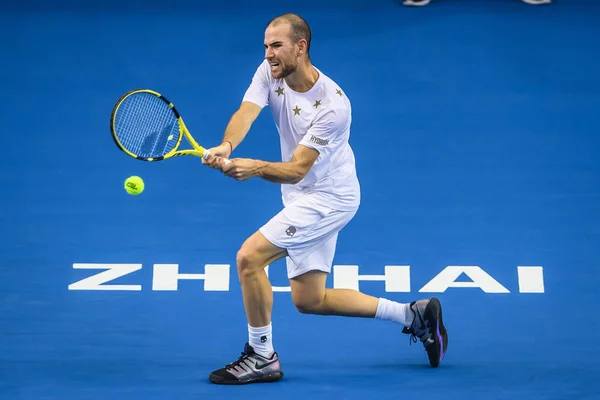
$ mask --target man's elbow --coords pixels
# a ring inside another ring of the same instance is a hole
[[[292,158],[291,162],[291,169],[290,184],[296,184],[303,180],[308,173],[319,156],[319,152],[317,150],[303,146],[300,146],[297,151]]]
[[[301,165],[297,165],[294,169],[292,176],[291,175],[289,184],[294,184],[294,185],[302,181],[307,174],[310,169],[310,167],[306,167]]]
[[[293,185],[297,184],[303,180],[306,174],[299,173],[295,173],[290,179],[288,182]]]

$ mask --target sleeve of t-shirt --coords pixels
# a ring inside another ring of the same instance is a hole
[[[312,148],[318,151],[323,158],[328,158],[332,152],[338,147],[340,142],[345,138],[348,129],[349,119],[348,110],[337,108],[326,112],[319,118],[315,122],[308,130],[306,134],[302,139],[299,144]]]
[[[270,75],[268,62],[265,59],[257,69],[248,88],[247,89],[243,97],[243,101],[251,102],[263,108],[269,104]]]

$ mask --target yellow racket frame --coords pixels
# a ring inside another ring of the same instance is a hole
[[[113,108],[110,119],[110,128],[113,139],[118,147],[126,154],[136,159],[150,162],[159,161],[178,156],[197,156],[205,159],[210,155],[209,151],[197,143],[187,128],[181,116],[173,103],[161,94],[153,90],[147,89],[135,89],[124,94],[116,103]],[[146,93],[151,94],[159,98],[167,104],[173,112],[179,124],[180,132],[177,142],[171,151],[163,156],[151,158],[143,157],[130,151],[120,142],[116,133],[115,121],[115,117],[122,103],[129,97],[140,93]],[[184,136],[193,148],[191,149],[178,150]]]

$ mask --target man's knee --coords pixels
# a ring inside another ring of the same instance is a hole
[[[246,244],[244,244],[238,251],[236,257],[236,262],[237,266],[238,274],[241,279],[257,272],[260,267],[257,256],[256,251]]]
[[[250,276],[258,272],[263,271],[266,266],[272,262],[286,255],[285,249],[278,248],[269,242],[258,231],[244,242],[236,254],[236,261],[239,279]]]
[[[296,308],[300,313],[305,314],[320,314],[320,311],[324,302],[324,296],[322,297],[311,295],[312,296],[297,297],[293,298],[294,304]]]
[[[292,286],[292,299],[296,308],[300,313],[307,314],[321,314],[324,308],[326,292],[325,288],[316,284],[314,284],[309,286],[297,287]]]

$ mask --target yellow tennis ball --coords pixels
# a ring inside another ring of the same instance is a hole
[[[141,194],[144,190],[145,184],[144,186],[144,181],[138,176],[129,176],[125,181],[125,182],[124,186],[126,191],[131,195],[137,195]]]

